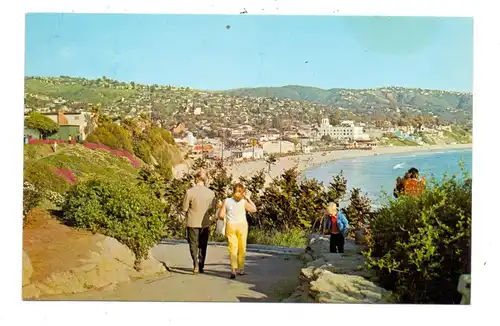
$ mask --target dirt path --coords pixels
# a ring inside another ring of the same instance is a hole
[[[245,302],[277,302],[286,297],[294,290],[299,283],[299,273],[302,263],[294,256],[250,252],[247,254],[246,275],[238,277],[234,280],[229,280],[229,262],[227,249],[223,247],[209,246],[204,274],[191,275],[192,264],[187,244],[161,244],[153,249],[154,256],[160,261],[165,263],[171,271],[167,274],[148,279],[137,280],[130,283],[121,285],[111,291],[95,291],[66,296],[48,297],[43,300],[104,300],[127,301],[192,301]]]

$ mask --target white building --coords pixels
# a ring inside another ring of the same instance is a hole
[[[186,138],[185,138],[189,146],[194,146],[196,143],[196,139],[192,132],[188,132]]]
[[[369,136],[363,132],[363,127],[355,126],[353,121],[343,121],[340,126],[334,126],[330,125],[328,118],[323,118],[321,124],[316,135],[318,139],[327,135],[333,139],[346,140],[369,140]]]
[[[245,135],[245,131],[241,130],[238,130],[234,129],[232,130],[231,131],[231,135],[234,136],[243,136]]]
[[[262,148],[254,147],[256,148],[248,148],[240,150],[233,150],[232,152],[232,156],[236,159],[262,159],[264,156],[264,152]]]
[[[262,145],[264,153],[269,154],[276,154],[294,152],[295,150],[295,146],[292,142],[286,141],[268,141],[270,142],[266,142]]]

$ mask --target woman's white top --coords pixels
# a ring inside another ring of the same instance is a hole
[[[245,223],[247,222],[245,205],[246,201],[245,199],[238,201],[231,197],[232,198],[228,198],[225,200],[226,216],[227,222],[230,223],[234,224],[239,223]]]

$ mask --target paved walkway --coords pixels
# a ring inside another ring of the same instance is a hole
[[[160,261],[165,263],[169,267],[170,272],[153,278],[137,280],[126,284],[120,285],[112,291],[94,291],[67,296],[50,297],[50,300],[103,300],[126,301],[186,301],[190,302],[205,301],[230,302],[277,302],[286,297],[294,290],[299,283],[299,274],[302,264],[296,256],[255,252],[247,252],[246,275],[237,277],[235,281],[229,279],[229,261],[227,248],[219,246],[209,246],[204,274],[192,275],[192,264],[187,244],[161,244],[153,248],[153,255]]]

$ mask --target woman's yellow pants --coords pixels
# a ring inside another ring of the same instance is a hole
[[[244,269],[246,250],[248,230],[248,223],[244,222],[236,224],[228,223],[226,225],[226,234],[228,241],[228,246],[230,258],[230,262],[232,270],[236,270],[237,269],[242,270]]]

